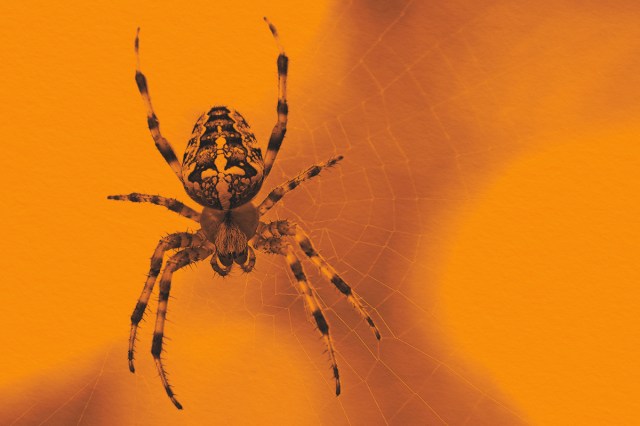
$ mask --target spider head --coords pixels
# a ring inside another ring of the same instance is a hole
[[[259,220],[258,209],[251,203],[246,203],[236,209],[225,211],[209,208],[203,210],[200,221],[202,228],[209,241],[213,242],[216,248],[216,254],[212,261],[212,266],[217,266],[216,271],[222,275],[226,275],[229,271],[232,263],[244,264],[247,260],[248,241],[255,235]]]
[[[222,106],[215,106],[201,116],[196,123],[185,151],[182,168],[182,179],[186,191],[193,200],[206,207],[219,210],[230,210],[249,202],[258,193],[264,178],[264,164],[260,148],[244,117],[235,110]]]

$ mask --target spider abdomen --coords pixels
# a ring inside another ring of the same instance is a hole
[[[215,106],[201,116],[196,123],[185,151],[182,168],[182,179],[186,191],[193,200],[206,207],[219,210],[229,210],[240,206],[248,202],[259,192],[264,176],[264,164],[261,151],[257,145],[257,141],[243,116],[233,109],[223,106]]]

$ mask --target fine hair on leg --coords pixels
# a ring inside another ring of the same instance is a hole
[[[278,33],[275,26],[265,17],[264,19],[273,35],[280,53],[277,59],[278,82],[277,121],[272,131],[268,144],[264,160],[264,177],[268,176],[286,133],[286,129],[288,118],[288,108],[286,91],[286,87],[288,72],[288,58],[284,51],[284,49],[280,42]]]
[[[106,197],[109,199],[123,201],[127,201],[139,203],[144,202],[153,204],[163,206],[176,213],[182,216],[193,220],[200,223],[200,213],[176,199],[165,197],[158,195],[152,195],[136,193],[130,193],[132,194],[120,195],[110,195]]]
[[[149,272],[145,284],[131,316],[131,325],[128,354],[129,368],[131,372],[135,372],[134,359],[136,336],[138,325],[142,319],[147,308],[149,299],[151,295],[162,266],[164,254],[169,250],[197,246],[201,245],[205,240],[204,234],[200,233],[193,234],[185,232],[181,232],[168,235],[160,240],[151,258],[151,263]]]
[[[336,396],[340,395],[341,389],[340,378],[332,339],[329,330],[329,325],[325,317],[314,289],[311,286],[307,279],[300,261],[290,246],[285,246],[284,250],[280,253],[285,257],[296,280],[297,288],[304,298],[310,314],[314,321],[327,347],[327,351],[329,355],[332,370],[335,382],[335,390]]]
[[[139,43],[139,36],[140,28],[138,28],[136,34],[135,43],[134,43],[136,58],[136,71],[135,78],[137,86],[145,104],[147,111],[147,121],[150,132],[157,148],[165,160],[170,166],[181,182],[182,182],[181,166],[173,149],[170,144],[163,136],[160,131],[160,124],[152,105],[146,78],[140,68]]]
[[[258,211],[260,216],[264,215],[268,211],[277,203],[281,200],[284,195],[296,188],[303,182],[319,175],[322,170],[333,166],[343,159],[343,156],[337,156],[325,162],[312,166],[304,171],[294,178],[274,188],[262,202],[258,207]]]
[[[151,352],[163,385],[167,394],[171,400],[178,409],[183,409],[182,405],[177,400],[174,392],[168,381],[166,371],[161,358],[164,334],[164,327],[171,285],[172,276],[175,271],[187,265],[206,258],[213,252],[213,249],[208,247],[198,247],[196,248],[187,248],[175,254],[168,260],[162,275],[159,286],[158,305]]]

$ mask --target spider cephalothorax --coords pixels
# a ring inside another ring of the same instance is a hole
[[[216,248],[216,252],[211,261],[212,268],[220,275],[225,276],[230,272],[233,261],[245,269],[249,260],[249,250],[248,241],[255,235],[259,222],[259,216],[257,208],[252,203],[247,203],[235,209],[224,211],[205,207],[201,215],[200,222],[203,232],[208,240],[213,243]]]
[[[243,116],[235,110],[222,106],[215,106],[201,116],[196,123],[185,151],[182,167],[182,180],[187,193],[195,201],[204,206],[221,210],[233,209],[250,201],[257,194],[263,182],[264,162],[255,137]]]
[[[235,263],[246,272],[251,272],[256,262],[255,250],[268,254],[284,256],[295,278],[297,290],[304,298],[310,313],[327,347],[336,386],[336,395],[340,394],[340,378],[328,324],[314,289],[307,280],[299,257],[293,247],[298,247],[321,272],[349,301],[370,326],[379,340],[381,335],[360,299],[335,270],[315,249],[306,233],[296,224],[287,220],[264,222],[260,220],[285,194],[341,160],[341,155],[309,168],[294,178],[276,187],[258,206],[252,203],[272,167],[286,132],[288,113],[286,90],[288,59],[279,41],[275,27],[265,18],[280,50],[277,61],[278,83],[277,121],[272,132],[264,157],[246,121],[236,110],[223,106],[215,106],[199,118],[186,148],[182,165],[178,161],[176,155],[168,141],[162,136],[158,119],[153,109],[146,79],[140,69],[139,58],[135,81],[146,105],[148,126],[157,148],[178,177],[191,198],[204,208],[201,213],[174,199],[143,194],[114,195],[107,198],[137,202],[148,202],[163,206],[198,223],[201,229],[193,233],[183,232],[171,234],[160,240],[151,259],[150,270],[144,287],[132,314],[128,356],[130,371],[134,371],[134,350],[138,325],[142,319],[158,277],[160,276],[156,321],[151,351],[165,390],[176,407],[182,408],[168,382],[162,358],[165,321],[173,272],[185,266],[211,257],[211,268],[222,277],[228,274]],[[164,254],[170,250],[179,250],[166,261],[162,270]],[[135,50],[138,58],[139,39],[136,35]]]

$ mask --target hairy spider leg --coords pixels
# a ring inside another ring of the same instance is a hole
[[[288,59],[280,42],[277,30],[273,24],[264,16],[265,23],[267,23],[274,37],[280,53],[277,59],[278,81],[278,92],[277,113],[278,117],[277,122],[272,131],[265,156],[264,161],[264,177],[267,177],[272,167],[285,135],[288,117],[288,107],[286,93],[286,85],[288,69]]]
[[[294,238],[307,257],[318,267],[323,275],[346,297],[353,307],[358,312],[371,328],[377,339],[380,340],[381,336],[377,327],[362,302],[362,300],[344,280],[339,275],[336,271],[318,252],[313,245],[309,237],[300,226],[293,222],[288,220],[279,220],[266,223],[260,222],[256,232],[257,236],[252,239],[253,244],[257,247],[265,247],[272,252],[277,251],[282,244],[281,238],[285,236]]]
[[[338,367],[331,337],[329,333],[329,326],[322,311],[321,307],[314,290],[307,280],[300,260],[296,255],[288,244],[282,246],[282,250],[280,254],[284,255],[296,280],[297,285],[300,292],[304,297],[311,316],[313,317],[327,347],[335,382],[336,390],[335,388],[336,396],[340,395],[341,387]]]
[[[107,199],[135,202],[146,202],[165,207],[174,212],[180,215],[200,223],[200,213],[176,199],[161,196],[135,193],[124,195],[109,195]]]
[[[309,237],[300,226],[293,223],[291,227],[295,229],[294,236],[295,240],[303,251],[309,258],[320,270],[323,275],[344,295],[354,308],[370,326],[377,339],[380,340],[381,336],[379,331],[363,304],[360,297],[352,289],[338,274],[335,270],[317,251],[314,247]]]
[[[172,276],[175,271],[197,261],[204,259],[213,253],[213,248],[209,246],[187,248],[177,253],[167,260],[166,265],[161,278],[159,287],[158,306],[156,317],[156,321],[151,352],[153,356],[159,374],[166,392],[171,400],[178,409],[183,409],[182,405],[178,402],[172,389],[168,381],[161,357],[163,343],[164,329]]]
[[[313,317],[327,347],[336,384],[336,395],[339,395],[341,390],[339,374],[332,340],[329,333],[329,326],[325,318],[321,307],[314,290],[306,279],[300,259],[296,255],[289,243],[282,238],[286,235],[286,228],[290,225],[285,221],[275,221],[268,224],[260,222],[256,233],[250,242],[255,248],[265,253],[283,255],[288,263],[294,275],[297,285],[297,289],[304,297],[311,316]]]
[[[262,202],[258,207],[258,211],[260,216],[264,215],[268,211],[287,193],[298,187],[301,183],[318,175],[319,175],[322,170],[333,166],[343,159],[343,156],[339,155],[325,162],[314,165],[304,171],[294,178],[274,188]]]
[[[194,234],[182,232],[168,235],[160,240],[151,259],[150,269],[144,286],[141,294],[131,316],[131,325],[128,354],[129,366],[131,372],[135,372],[134,361],[135,344],[138,325],[142,318],[145,312],[157,278],[162,267],[164,253],[169,250],[188,247],[202,244],[206,238],[201,232]]]
[[[154,111],[148,89],[146,78],[140,68],[139,43],[139,36],[140,28],[138,28],[136,34],[135,42],[136,66],[136,72],[135,77],[136,83],[147,109],[147,117],[148,127],[153,138],[156,146],[165,160],[170,166],[179,179],[182,180],[181,166],[173,149],[168,141],[161,135],[159,121]]]

